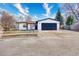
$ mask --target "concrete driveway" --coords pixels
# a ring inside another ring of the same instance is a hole
[[[3,56],[74,56],[72,55],[77,56],[78,55],[79,57],[79,32],[69,31],[65,30],[61,30],[59,31],[46,31],[40,32],[39,31],[38,36],[22,36],[14,37],[10,38],[12,37],[8,38],[0,39],[0,55]]]

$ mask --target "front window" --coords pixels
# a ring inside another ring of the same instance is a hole
[[[23,25],[23,27],[28,27],[25,25]]]

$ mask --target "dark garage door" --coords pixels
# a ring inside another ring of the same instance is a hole
[[[42,30],[57,30],[57,24],[55,23],[42,23]]]

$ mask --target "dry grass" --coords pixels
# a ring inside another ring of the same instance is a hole
[[[11,38],[18,36],[37,36],[38,31],[4,31],[2,38],[3,38],[7,37],[5,38],[9,37],[13,37]]]
[[[6,38],[0,41],[0,55],[13,55],[11,56],[16,55],[22,55],[20,56],[25,55],[32,55],[39,56],[37,55],[45,56],[43,55],[48,56],[55,56],[53,55],[58,56],[62,55],[65,56],[63,55],[68,56],[72,56],[70,55],[74,56],[73,55],[77,56],[78,55],[79,57],[79,32],[69,31],[63,30],[59,30],[61,31],[46,31],[40,32],[39,31],[38,36],[34,37],[20,36],[21,37],[7,38],[9,39]]]

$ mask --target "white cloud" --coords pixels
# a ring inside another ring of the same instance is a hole
[[[30,18],[32,18],[32,21],[34,21],[38,20],[38,17],[36,15]]]
[[[44,3],[43,6],[43,7],[46,11],[46,14],[43,14],[44,16],[49,17],[51,13],[51,8],[54,6],[50,6],[49,8],[48,3]]]
[[[0,17],[2,15],[3,11],[7,12],[7,13],[11,14],[8,10],[0,8]]]
[[[34,18],[37,19],[39,18],[35,15]]]
[[[54,14],[49,17],[55,19],[56,15],[57,14]]]
[[[20,5],[22,4],[18,3],[13,5],[18,9],[20,13],[27,16],[29,12],[28,8],[25,8],[25,9]]]
[[[28,13],[29,13],[29,9],[27,8],[25,8],[25,12]]]

